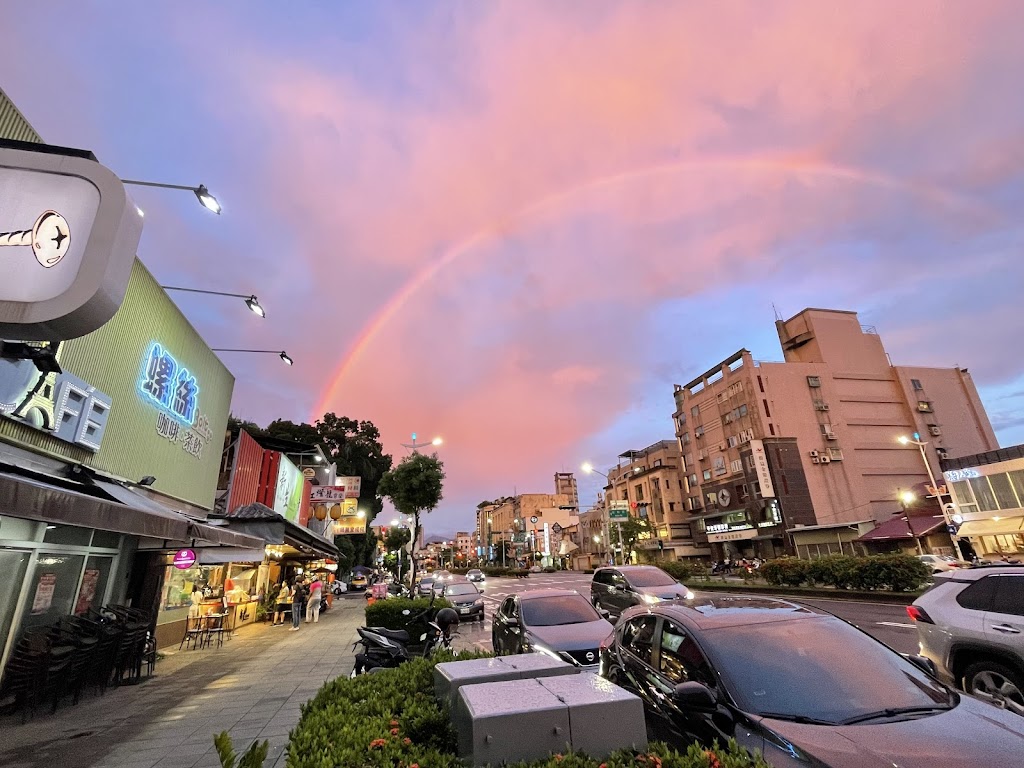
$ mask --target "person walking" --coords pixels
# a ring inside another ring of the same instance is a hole
[[[300,624],[306,597],[305,587],[300,578],[297,578],[294,583],[293,591],[291,595],[292,607],[292,628],[288,631],[299,631]]]
[[[278,590],[275,596],[276,608],[275,614],[273,619],[272,626],[279,626],[284,624],[284,614],[288,610],[291,598],[291,589],[285,581],[278,586]]]
[[[323,584],[319,576],[315,576],[309,587],[310,596],[307,603],[306,614],[306,623],[310,623],[311,619],[313,623],[318,623],[321,607]]]

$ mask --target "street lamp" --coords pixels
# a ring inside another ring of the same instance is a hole
[[[210,351],[229,353],[244,353],[277,354],[285,364],[292,366],[294,362],[292,358],[284,351],[268,350],[242,349],[214,348]]]
[[[428,445],[436,447],[442,445],[443,441],[441,437],[435,437],[428,443],[417,443],[418,434],[414,432],[411,436],[412,441],[411,444],[400,444],[404,447],[410,449],[415,453],[418,449]]]
[[[219,215],[223,209],[218,201],[209,191],[205,185],[201,184],[197,187],[185,185],[176,185],[150,182],[133,180],[121,180],[123,184],[181,190],[192,191],[203,206],[214,213]]]
[[[608,507],[608,501],[606,498],[605,503],[605,516],[604,521],[605,540],[607,544],[606,551],[606,556],[610,553],[612,558],[611,562],[614,566],[614,552],[610,547],[610,511]],[[598,470],[590,462],[584,462],[581,466],[581,470],[586,474],[596,473],[604,477],[608,482],[610,486],[612,484],[608,475]],[[618,537],[620,548],[622,541],[621,522],[617,522]],[[625,564],[625,553],[623,549],[623,561]]]
[[[261,317],[266,317],[265,309],[260,304],[256,296],[251,294],[243,294],[213,291],[181,287],[165,286],[160,287],[167,291],[174,291],[195,293],[239,298],[243,298],[247,307],[255,314]]]
[[[924,554],[920,540],[915,533],[911,524],[908,507],[914,503],[917,498],[915,494],[909,491],[903,491],[899,493],[899,498],[903,511],[903,521],[907,523],[908,532],[915,542],[919,556]]]
[[[916,440],[919,436],[916,432],[913,439],[906,436],[901,436],[896,440],[902,445],[914,445],[918,447],[927,472],[931,486],[934,490],[935,496],[943,515],[947,530],[951,529],[953,522],[945,505],[933,472],[925,451],[928,442]],[[956,535],[951,533],[951,538],[957,558],[961,562],[964,558],[959,543],[959,539]]]

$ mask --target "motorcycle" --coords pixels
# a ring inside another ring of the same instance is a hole
[[[356,655],[351,677],[366,673],[373,673],[399,666],[413,658],[408,648],[411,638],[410,634],[406,629],[393,630],[380,627],[362,627],[357,630],[360,638],[353,646],[353,652],[362,644],[364,650]],[[422,656],[426,658],[442,650],[452,652],[453,629],[459,622],[457,613],[449,609],[441,609],[434,618],[425,620],[426,630],[419,637],[419,641],[425,643]],[[433,612],[433,596],[430,604],[424,611],[409,619],[405,626],[413,626]],[[402,615],[411,616],[411,610],[405,609]]]

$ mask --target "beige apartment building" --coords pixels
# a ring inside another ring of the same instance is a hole
[[[457,532],[454,544],[456,550],[459,554],[463,563],[467,562],[471,559],[475,557],[475,540],[474,535],[469,532],[463,531]]]
[[[898,437],[918,435],[927,443],[927,458],[936,477],[941,474],[939,461],[996,449],[997,441],[971,376],[966,369],[893,366],[874,328],[862,326],[855,312],[807,308],[792,318],[776,323],[785,361],[757,362],[745,348],[688,383],[675,386],[675,427],[685,480],[686,507],[697,537],[707,536],[714,557],[772,556],[786,550],[804,557],[850,549],[854,542],[899,511],[898,492],[929,482],[918,447],[899,444]],[[759,527],[777,524],[786,534],[760,533]],[[759,462],[757,480],[750,473]]]
[[[479,508],[477,514],[477,523],[484,556],[500,562],[503,542],[512,542],[517,559],[548,566],[574,549],[576,545],[571,538],[578,525],[578,511],[570,494],[521,494],[513,497],[506,497]]]
[[[656,535],[641,540],[638,545],[655,555],[673,559],[709,556],[710,550],[706,544],[695,544],[686,507],[686,489],[679,443],[674,440],[662,440],[641,450],[628,450],[619,455],[619,463],[608,471],[604,498],[629,501],[631,515],[648,520]]]
[[[573,472],[562,472],[554,474],[555,486],[555,493],[566,495],[570,498],[569,504],[579,510],[579,502],[577,482]]]

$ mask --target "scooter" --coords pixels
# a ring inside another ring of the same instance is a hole
[[[361,627],[357,631],[361,639],[352,646],[354,651],[361,644],[364,650],[356,654],[354,667],[350,677],[366,673],[373,673],[398,666],[413,658],[407,647],[411,639],[409,632],[403,629],[393,630],[380,627]],[[445,627],[433,620],[426,620],[427,631],[420,635],[419,640],[424,643],[423,657],[428,657],[442,650],[452,651],[453,624]],[[433,598],[429,607],[409,620],[407,626],[414,624],[432,612]],[[405,609],[402,614],[410,617],[411,611]],[[457,614],[455,615],[455,626],[458,622]]]

